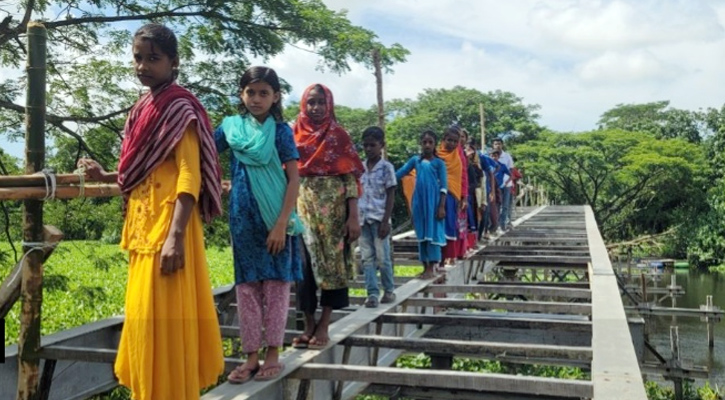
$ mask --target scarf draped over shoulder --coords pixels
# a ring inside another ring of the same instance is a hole
[[[446,166],[447,171],[448,189],[449,193],[453,195],[456,200],[460,200],[461,198],[463,186],[463,165],[459,149],[460,145],[451,151],[447,150],[442,142],[437,151],[437,156],[443,160]]]
[[[148,177],[173,151],[182,138],[186,129],[191,122],[195,120],[200,143],[200,154],[202,182],[199,203],[202,217],[207,222],[221,213],[221,170],[218,160],[210,122],[207,113],[199,101],[191,92],[175,83],[171,83],[143,95],[132,108],[125,125],[120,159],[118,167],[118,183],[124,198],[124,209],[131,191]]]
[[[287,188],[287,179],[275,144],[277,124],[272,116],[268,116],[264,123],[259,123],[252,115],[227,117],[222,121],[222,127],[226,139],[236,158],[245,165],[249,179],[252,191],[267,229],[271,231],[275,224],[282,210],[284,198]],[[290,235],[302,234],[303,226],[294,210],[288,221],[286,232]]]

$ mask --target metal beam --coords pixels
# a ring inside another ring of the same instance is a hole
[[[487,373],[485,374],[470,372],[435,370],[420,370],[383,367],[368,367],[364,366],[320,364],[309,363],[302,366],[289,376],[298,379],[356,381],[423,388],[428,387],[446,389],[533,394],[552,396],[590,398],[593,392],[591,382],[583,381]]]
[[[587,289],[571,288],[563,288],[541,287],[526,285],[508,284],[510,285],[496,284],[487,284],[467,285],[430,285],[422,291],[428,293],[492,293],[508,295],[537,296],[546,296],[568,298],[576,298],[587,299],[591,298],[591,291]]]

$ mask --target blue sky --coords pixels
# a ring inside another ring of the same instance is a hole
[[[725,2],[713,0],[520,0],[509,2],[490,0],[325,0],[328,7],[338,10],[347,9],[350,20],[377,33],[384,44],[400,43],[411,51],[408,62],[394,67],[395,73],[384,77],[384,98],[415,98],[424,88],[448,88],[459,85],[486,91],[498,89],[515,93],[527,103],[540,105],[541,123],[556,131],[582,131],[594,129],[600,115],[617,104],[670,100],[673,107],[693,110],[710,107],[720,108],[725,102],[725,87],[721,78],[725,65]],[[317,56],[290,47],[286,52],[266,62],[294,87],[287,99],[297,99],[307,85],[316,82],[325,83],[332,89],[338,104],[354,107],[368,107],[375,103],[375,82],[370,72],[361,66],[353,66],[351,71],[341,76],[317,71]],[[0,142],[3,148],[19,149],[17,155],[22,155],[22,146]]]

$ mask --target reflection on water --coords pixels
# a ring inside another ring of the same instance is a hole
[[[711,371],[710,384],[725,387],[725,320],[715,324],[715,338],[714,349],[712,353],[708,350],[707,337],[707,324],[698,318],[688,317],[651,317],[650,341],[660,354],[667,358],[671,356],[670,345],[670,325],[678,326],[680,341],[680,350],[682,361],[689,361],[696,365],[709,367]],[[711,273],[706,273],[690,270],[677,270],[663,272],[657,283],[657,287],[665,287],[671,283],[671,274],[675,274],[677,283],[685,290],[685,294],[677,298],[677,307],[691,308],[698,309],[706,303],[706,296],[713,295],[713,305],[725,310],[725,274]],[[671,306],[671,299],[666,299],[659,305],[666,306]],[[651,380],[661,381],[661,377],[647,376]],[[701,386],[704,382],[699,379],[696,383]]]

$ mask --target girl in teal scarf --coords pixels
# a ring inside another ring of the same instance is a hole
[[[279,81],[275,72],[267,67],[252,67],[244,73],[240,81],[241,115],[226,117],[215,134],[218,153],[231,148],[231,169],[232,185],[229,202],[230,230],[232,236],[237,300],[243,351],[247,356],[247,360],[228,375],[229,383],[244,383],[251,379],[264,380],[275,379],[285,367],[279,361],[278,350],[283,344],[291,282],[302,280],[300,237],[303,227],[294,211],[299,189],[298,154],[290,127],[283,121]],[[262,364],[257,353],[264,341],[267,345],[266,356]]]

